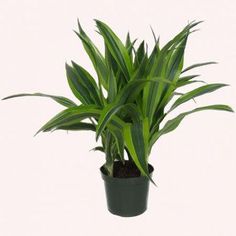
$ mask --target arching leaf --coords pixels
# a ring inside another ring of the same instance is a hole
[[[207,65],[213,64],[217,64],[217,62],[205,62],[203,63],[198,63],[190,66],[184,69],[181,73],[183,73],[195,68]]]
[[[90,58],[97,73],[99,80],[99,84],[102,84],[105,89],[107,89],[108,83],[107,78],[108,80],[108,72],[109,72],[103,56],[95,45],[85,32],[82,27],[79,21],[78,19],[78,21],[79,33],[75,31],[75,32],[77,35],[81,40],[85,50]]]
[[[96,104],[89,91],[83,84],[83,83],[81,80],[81,79],[74,68],[73,68],[67,64],[66,65],[66,71],[68,83],[72,91],[77,98],[84,104]]]
[[[177,99],[171,107],[170,110],[171,111],[180,105],[192,99],[205,94],[210,93],[225,86],[227,86],[227,84],[223,84],[217,83],[219,84],[211,84],[202,86],[184,94]]]
[[[17,94],[6,97],[1,100],[5,100],[18,97],[32,96],[41,97],[47,97],[52,99],[58,103],[66,107],[73,107],[78,105],[69,99],[65,97],[61,96],[50,95],[41,93],[23,93],[21,94]]]
[[[94,79],[89,73],[89,72],[84,69],[84,68],[72,61],[72,65],[76,72],[78,83],[83,84],[84,87],[88,90],[90,95],[94,102],[94,104],[96,104],[100,106],[102,106],[102,102],[103,100],[104,99],[100,98],[99,90],[95,80]]]
[[[232,108],[226,105],[218,104],[214,105],[211,105],[197,108],[187,112],[182,113],[176,117],[166,122],[166,123],[163,128],[154,134],[151,138],[150,142],[150,146],[151,146],[156,142],[159,137],[176,129],[184,118],[188,115],[199,111],[208,110],[215,110],[224,111],[233,112]]]
[[[76,131],[81,131],[85,130],[86,132],[86,130],[91,131],[96,131],[96,128],[94,124],[87,123],[83,122],[77,122],[79,123],[71,124],[58,125],[54,130],[59,130]]]

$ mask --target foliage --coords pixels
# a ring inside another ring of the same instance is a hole
[[[95,20],[98,30],[104,41],[105,51],[104,56],[88,36],[78,22],[79,29],[76,33],[81,41],[93,65],[97,75],[97,80],[84,68],[72,61],[70,65],[66,64],[66,72],[68,83],[75,97],[80,101],[81,105],[78,105],[66,97],[48,95],[40,93],[28,94],[21,94],[10,96],[4,99],[23,96],[41,96],[51,98],[67,108],[45,124],[39,131],[46,132],[56,130],[90,130],[96,132],[96,139],[101,138],[101,145],[93,149],[105,152],[106,160],[105,166],[109,175],[113,175],[113,164],[115,160],[125,161],[125,151],[129,159],[135,162],[142,174],[150,178],[148,171],[148,157],[155,142],[163,135],[176,129],[185,116],[203,110],[214,110],[233,111],[229,106],[219,104],[200,107],[180,114],[176,117],[164,122],[165,118],[174,110],[181,105],[199,96],[212,92],[228,85],[219,83],[211,84],[205,84],[184,93],[178,92],[182,87],[203,82],[194,78],[198,75],[182,75],[192,69],[216,62],[208,62],[195,64],[183,69],[184,54],[188,37],[199,23],[194,21],[190,23],[172,39],[161,48],[159,43],[154,34],[155,42],[154,49],[149,53],[144,40],[135,48],[136,40],[132,41],[128,32],[125,44],[118,37],[109,26],[99,20]]]

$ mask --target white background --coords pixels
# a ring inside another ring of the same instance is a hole
[[[56,132],[51,134],[42,134],[32,137],[36,130],[51,117],[64,108],[45,98],[21,98],[0,103],[1,114],[0,119],[0,235],[5,236],[100,235],[113,235],[210,236],[236,236],[236,204],[236,154],[235,150],[236,130],[235,114],[223,112],[203,112],[187,117],[176,131],[163,137],[151,152],[150,161],[155,167],[154,178],[159,188],[151,186],[148,211],[139,217],[131,218],[120,218],[107,212],[103,185],[98,168],[104,163],[104,157],[101,153],[88,152],[95,146],[94,134],[85,132],[77,133]],[[157,35],[161,35],[162,45],[191,20],[206,20],[200,26],[201,30],[190,37],[186,53],[186,65],[209,60],[216,60],[220,64],[199,69],[194,72],[202,74],[202,79],[208,82],[223,82],[233,85],[197,100],[199,105],[226,103],[236,109],[235,95],[236,91],[235,63],[236,59],[236,6],[234,0],[215,0],[144,1],[106,0],[92,1],[68,0],[0,0],[0,97],[21,92],[42,92],[67,96],[73,98],[66,81],[64,63],[72,59],[83,65],[94,74],[93,69],[79,41],[71,29],[76,29],[76,18],[79,17],[85,29],[101,48],[102,40],[94,31],[94,18],[100,19],[108,23],[123,40],[126,32],[130,31],[133,38],[145,39],[153,46],[153,40],[149,25],[153,27]],[[184,111],[196,106],[192,101],[178,111]]]

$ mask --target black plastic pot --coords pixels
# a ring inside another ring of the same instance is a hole
[[[102,177],[104,181],[107,201],[108,210],[113,214],[118,215],[124,217],[130,217],[139,215],[146,211],[147,207],[149,187],[149,181],[147,177],[142,176],[138,177],[122,178],[112,177],[107,175],[104,167],[102,166],[100,169]],[[151,176],[154,170],[153,166],[149,164],[149,171]]]

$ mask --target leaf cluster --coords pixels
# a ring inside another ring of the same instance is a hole
[[[97,78],[93,77],[85,68],[73,61],[66,65],[66,73],[69,86],[74,95],[80,103],[79,105],[67,98],[60,96],[49,95],[40,93],[28,94],[19,94],[11,96],[4,99],[23,96],[39,96],[51,98],[67,108],[46,123],[38,132],[45,132],[57,130],[89,130],[96,133],[96,139],[101,138],[101,145],[93,149],[105,152],[106,160],[105,166],[109,175],[113,175],[113,163],[117,160],[124,162],[126,152],[129,160],[134,162],[142,174],[150,178],[148,171],[148,157],[155,142],[163,135],[176,129],[180,123],[187,115],[204,110],[220,110],[233,112],[231,108],[226,105],[218,104],[203,106],[180,114],[176,117],[164,122],[170,113],[183,104],[202,95],[213,92],[228,85],[223,83],[206,84],[200,85],[203,81],[195,79],[198,75],[193,74],[185,75],[194,68],[216,63],[212,62],[198,63],[183,69],[185,48],[190,34],[194,32],[197,25],[201,23],[193,21],[185,27],[172,39],[162,47],[154,34],[155,45],[149,53],[147,45],[143,40],[138,46],[136,40],[131,40],[129,32],[124,43],[108,25],[101,21],[95,20],[98,31],[104,40],[105,52],[102,54],[83,29],[78,20],[78,31],[75,31],[91,61],[96,72]],[[183,87],[195,84],[199,86],[184,93],[180,91]]]

